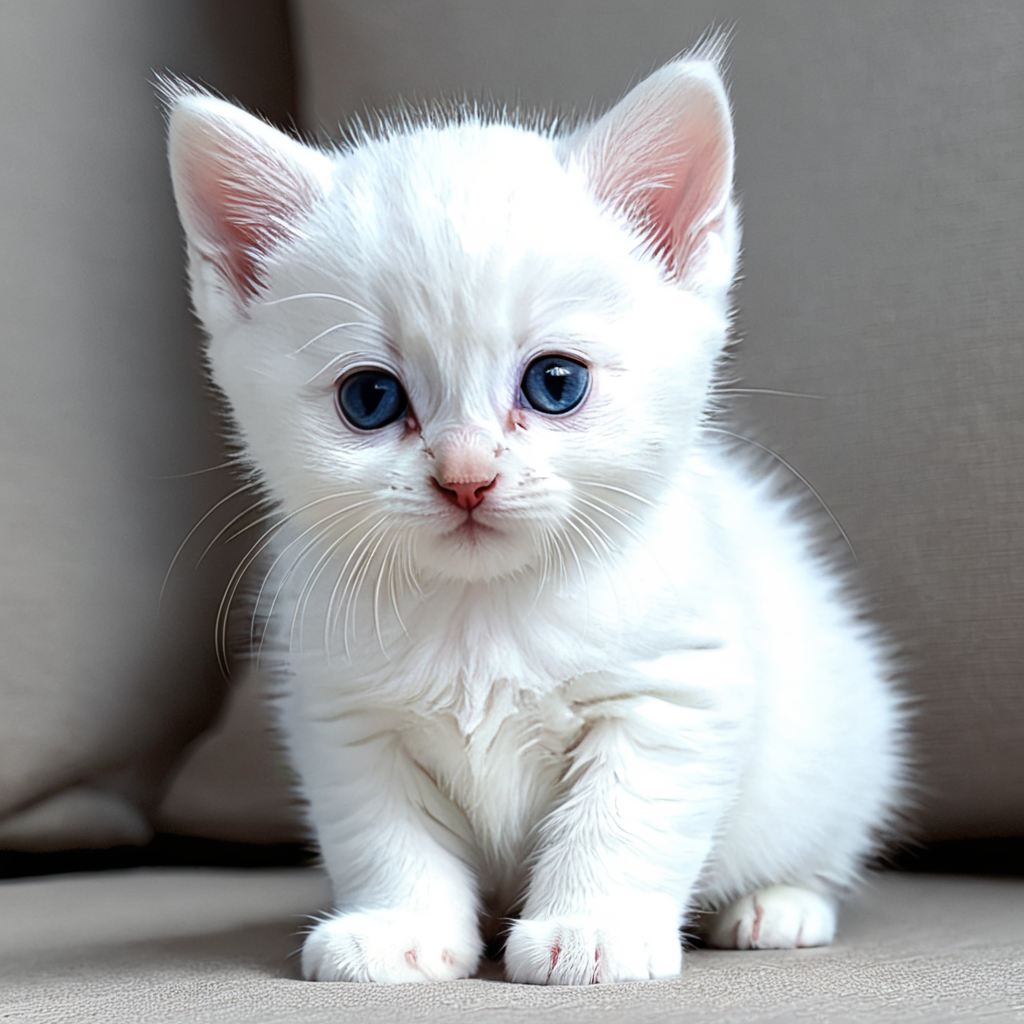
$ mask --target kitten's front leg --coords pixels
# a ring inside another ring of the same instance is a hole
[[[323,855],[335,892],[336,910],[310,930],[302,952],[303,975],[310,980],[392,982],[417,982],[451,980],[472,975],[482,954],[475,880],[463,857],[458,856],[458,822],[449,819],[454,813],[423,768],[410,757],[395,734],[383,734],[353,741],[350,736],[320,751],[318,770],[310,773],[308,763],[315,755],[316,740],[295,756],[314,784],[306,788]]]
[[[728,803],[732,776],[721,757],[721,743],[701,744],[713,723],[702,723],[705,713],[654,699],[638,698],[616,704],[617,717],[593,721],[573,754],[566,798],[543,824],[538,853],[521,918],[512,926],[505,952],[506,973],[512,981],[548,984],[590,984],[676,976],[680,970],[682,954],[679,930],[688,900],[711,846],[712,837]]]

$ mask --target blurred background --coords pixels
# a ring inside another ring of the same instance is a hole
[[[36,2],[6,5],[0,47],[2,104],[0,473],[0,868],[12,873],[192,850],[192,856],[299,856],[304,837],[258,698],[243,676],[225,679],[215,659],[214,621],[228,578],[247,548],[244,538],[206,546],[248,500],[223,466],[219,417],[203,380],[200,336],[186,302],[183,243],[172,204],[154,76],[166,69],[207,84],[288,130],[335,138],[339,122],[370,107],[460,93],[543,108],[601,110],[657,66],[719,27],[730,29],[729,72],[738,141],[737,185],[744,216],[743,280],[737,290],[735,375],[743,386],[818,396],[737,395],[731,415],[738,430],[774,451],[811,483],[851,538],[855,562],[823,513],[822,533],[864,588],[870,609],[903,649],[921,781],[915,836],[938,850],[1018,851],[1024,834],[1024,416],[1024,7],[1016,0],[864,0],[856,5],[800,0],[517,0],[177,0]]]

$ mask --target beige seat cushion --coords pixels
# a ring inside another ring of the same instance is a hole
[[[1024,931],[1024,882],[890,874],[878,877],[843,914],[836,945],[822,949],[752,952],[698,950],[687,954],[679,980],[566,989],[512,985],[492,980],[397,986],[301,982],[297,975],[298,932],[329,897],[324,879],[314,871],[233,871],[164,869],[0,883],[0,1005],[13,1023],[101,1020],[106,1024],[352,1024],[408,1022],[512,1024],[685,1021],[689,1024],[751,1024],[801,1021],[852,1024],[1000,1022],[1018,1020],[1024,997]],[[500,978],[497,967],[489,964],[484,977]]]

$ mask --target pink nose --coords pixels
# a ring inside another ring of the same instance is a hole
[[[480,504],[484,499],[486,492],[496,484],[497,476],[488,481],[480,481],[440,482],[432,478],[435,488],[447,499],[458,507],[467,510],[471,510]]]

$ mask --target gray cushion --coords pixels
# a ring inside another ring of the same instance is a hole
[[[211,721],[225,689],[214,659],[213,616],[239,552],[219,547],[197,572],[195,560],[215,530],[201,532],[176,569],[158,614],[160,585],[180,540],[231,484],[222,472],[179,477],[224,461],[200,365],[199,340],[185,297],[182,246],[166,173],[163,121],[152,87],[154,70],[168,66],[217,81],[228,90],[248,80],[222,45],[250,42],[275,5],[250,3],[242,26],[224,21],[224,3],[67,4],[43,0],[6,9],[0,43],[4,164],[0,171],[0,304],[3,310],[0,424],[0,848],[54,848],[145,841],[150,831],[149,812],[181,748]],[[271,54],[286,43],[278,32],[271,48],[251,46],[250,100],[257,103],[283,88]]]

